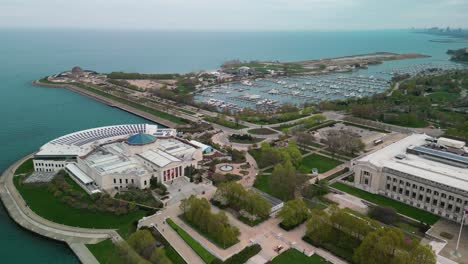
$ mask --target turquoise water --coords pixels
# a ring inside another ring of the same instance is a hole
[[[445,51],[449,48],[460,48],[464,44],[428,42],[431,36],[400,31],[340,32],[235,32],[227,33],[205,32],[127,32],[36,30],[10,30],[2,29],[0,33],[0,112],[1,122],[0,137],[2,141],[0,156],[0,171],[4,169],[15,160],[35,150],[41,145],[49,140],[66,133],[81,129],[113,124],[146,122],[141,119],[125,112],[106,106],[89,99],[63,89],[40,88],[29,85],[32,80],[79,65],[85,68],[105,72],[120,70],[144,72],[186,72],[203,69],[215,69],[224,61],[229,59],[290,61],[382,51],[397,52],[417,52],[434,56],[427,61],[446,61]],[[36,236],[16,226],[7,216],[2,207],[0,214],[0,248],[2,263],[77,263],[76,259],[66,246]]]

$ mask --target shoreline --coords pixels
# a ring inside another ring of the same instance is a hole
[[[36,235],[59,242],[66,243],[79,260],[83,263],[98,263],[94,257],[84,244],[93,244],[115,236],[116,231],[111,229],[91,229],[68,226],[56,223],[43,218],[30,209],[25,202],[13,183],[14,171],[26,160],[34,156],[34,152],[17,160],[13,163],[3,172],[0,178],[0,199],[6,211],[11,219],[20,227]]]
[[[124,111],[135,115],[145,119],[152,122],[165,126],[169,128],[174,128],[178,126],[177,124],[171,121],[155,116],[122,103],[117,102],[111,99],[98,95],[98,94],[81,89],[71,84],[47,83],[40,82],[39,80],[36,80],[31,83],[36,86],[51,88],[64,88],[95,100],[111,107],[114,107]]]

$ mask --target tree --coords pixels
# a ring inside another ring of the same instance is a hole
[[[372,218],[377,220],[385,224],[390,225],[394,223],[400,218],[395,209],[390,207],[374,206],[372,206],[369,211],[368,215]]]
[[[399,252],[396,258],[396,259],[395,263],[410,264],[435,264],[437,263],[436,256],[430,245],[425,245],[417,244],[413,249],[408,252],[404,251]]]
[[[292,227],[296,226],[300,224],[306,220],[309,214],[309,210],[307,206],[301,198],[297,197],[293,200],[291,200],[285,203],[278,215],[282,220],[281,224],[282,224],[287,227]]]
[[[139,230],[131,234],[127,240],[127,243],[139,254],[144,257],[148,259],[151,255],[152,252],[156,246],[156,243],[154,238],[149,230]]]
[[[256,191],[252,190],[248,190],[245,199],[245,204],[248,209],[247,210],[250,214],[258,216],[261,218],[267,218],[269,215],[271,208],[271,204]]]
[[[295,141],[291,140],[288,143],[288,147],[287,147],[284,155],[288,155],[284,157],[284,160],[290,160],[292,164],[296,167],[299,166],[300,163],[302,159],[302,155]]]
[[[270,177],[270,187],[272,191],[273,195],[283,200],[289,200],[295,198],[296,180],[296,171],[294,167],[290,161],[286,161],[285,165],[277,164],[275,167]]]
[[[217,185],[226,181],[227,180],[225,175],[220,173],[214,173],[211,177],[215,185]]]
[[[151,263],[145,259],[144,259],[133,250],[125,241],[116,242],[117,252],[119,259],[121,259],[123,263],[136,264],[142,264]]]
[[[263,218],[267,218],[271,209],[271,204],[257,192],[253,190],[246,190],[241,184],[234,182],[227,182],[219,185],[214,197],[219,200],[226,199],[226,204],[234,209],[239,210],[245,209],[249,213],[258,217]]]
[[[365,146],[359,136],[355,133],[349,130],[329,129],[325,134],[325,142],[329,149],[332,154],[332,158],[337,153],[352,155],[363,150]]]
[[[230,225],[228,218],[224,212],[222,211],[216,214],[211,213],[211,207],[208,201],[204,198],[199,199],[193,195],[186,199],[182,200],[180,207],[184,212],[183,216],[185,220],[202,233],[206,235],[219,245],[226,247],[235,243],[240,233],[237,227]]]
[[[313,241],[320,244],[329,239],[330,235],[332,231],[332,226],[329,215],[324,211],[313,209],[311,211],[309,220],[306,223],[306,236]]]
[[[151,263],[156,264],[172,264],[171,260],[168,258],[163,248],[155,248],[150,258]]]
[[[364,264],[372,264],[376,263],[385,264],[390,264],[394,263],[397,251],[401,247],[403,239],[403,233],[399,229],[386,227],[384,228],[380,228],[368,234],[365,238],[361,244],[355,251],[353,258],[357,263]]]

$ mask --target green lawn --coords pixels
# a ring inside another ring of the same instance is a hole
[[[276,257],[271,261],[271,264],[311,264],[330,263],[323,258],[316,254],[315,254],[310,257],[309,257],[295,249],[291,248],[282,253]]]
[[[33,159],[31,158],[27,160],[18,167],[15,172],[15,175],[22,174],[28,174],[34,171],[33,163]]]
[[[117,216],[115,214],[102,212],[93,212],[89,210],[73,208],[63,203],[53,196],[47,189],[46,185],[32,184],[20,184],[20,177],[14,177],[14,183],[19,192],[30,208],[37,214],[44,218],[54,222],[66,225],[87,228],[112,229],[117,229],[122,236],[126,237],[133,227],[133,222],[145,216],[145,212],[141,210],[134,211],[125,215]],[[84,192],[75,182],[70,179],[68,181],[72,186],[73,189]]]
[[[332,169],[341,164],[341,162],[324,156],[319,155],[314,153],[314,154],[304,157],[301,162],[299,166],[299,171],[300,171],[304,173],[311,173],[311,172],[313,168],[317,168],[319,173],[323,173]]]
[[[169,218],[165,220],[171,228],[175,230],[182,239],[200,256],[204,262],[208,264],[215,260],[217,258],[214,256],[209,252],[200,244],[194,239],[185,231]]]
[[[247,131],[248,133],[260,135],[269,135],[278,133],[268,128],[254,128],[256,129],[251,129]]]
[[[269,185],[270,175],[257,175],[253,186],[259,190],[265,193],[271,194],[272,193],[271,189]]]
[[[96,244],[86,244],[86,246],[96,258],[99,262],[101,264],[112,264],[116,263],[117,264],[124,263],[119,257],[117,254],[117,247],[113,244],[111,240],[107,239]]]
[[[428,95],[428,96],[432,101],[434,103],[448,102],[453,101],[460,97],[460,94],[456,93],[444,92],[440,91],[442,92],[435,92]]]
[[[293,127],[297,126],[301,123],[297,122],[292,122],[294,123],[285,124],[278,126],[273,127],[273,129],[280,131],[284,133],[288,132],[289,129]]]
[[[399,213],[407,216],[419,221],[432,225],[439,220],[440,217],[438,216],[422,210],[403,203],[380,195],[370,193],[344,184],[339,182],[335,182],[330,186],[339,190],[361,198],[370,202],[378,205],[391,207],[395,209]]]
[[[175,116],[162,111],[147,107],[142,105],[122,98],[112,95],[90,86],[84,85],[80,83],[73,83],[74,86],[94,93],[108,98],[120,103],[125,104],[127,105],[148,113],[155,116],[171,121],[177,124],[187,124],[188,122],[187,120]]]

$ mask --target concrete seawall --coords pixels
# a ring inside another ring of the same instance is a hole
[[[0,179],[0,198],[9,216],[20,226],[25,229],[42,236],[67,243],[73,250],[82,263],[98,263],[98,262],[84,244],[93,244],[109,238],[119,236],[115,230],[107,229],[93,229],[68,226],[56,223],[43,218],[29,208],[14,185],[13,180],[15,170],[25,161],[33,156],[33,153],[17,161],[4,171]]]
[[[165,126],[171,128],[175,128],[179,125],[169,120],[158,117],[141,110],[135,108],[122,103],[117,102],[111,99],[94,93],[77,87],[71,84],[56,84],[44,83],[37,81],[33,81],[32,84],[38,86],[52,88],[64,88],[80,94],[88,97],[105,104],[114,107],[118,108],[122,110],[138,116],[148,120]]]

